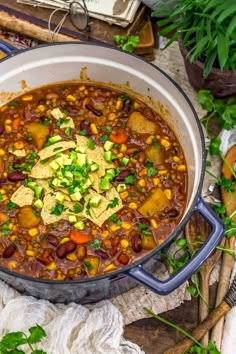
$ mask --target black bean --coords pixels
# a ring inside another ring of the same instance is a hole
[[[96,108],[89,104],[86,104],[85,107],[95,115],[98,116],[102,116],[103,113],[100,111],[96,109]]]
[[[0,135],[4,134],[5,130],[4,126],[0,126]]]
[[[15,244],[11,243],[3,252],[2,257],[5,258],[9,258],[13,255],[17,248]]]
[[[109,257],[107,253],[101,250],[96,250],[95,253],[99,256],[104,259],[108,259]]]
[[[22,181],[26,179],[27,177],[27,175],[22,173],[21,171],[14,171],[10,173],[9,173],[7,178],[8,178],[9,181],[14,182]]]
[[[80,125],[80,129],[83,130],[87,131],[86,132],[86,136],[91,136],[92,134],[91,128],[90,127],[90,123],[88,121],[84,120],[82,121],[81,121]]]

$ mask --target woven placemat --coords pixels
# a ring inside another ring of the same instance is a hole
[[[180,305],[185,300],[190,300],[190,296],[186,289],[187,282],[168,295],[166,296],[160,296],[156,294],[144,287],[139,285],[135,288],[115,298],[111,299],[112,303],[120,310],[124,317],[125,324],[128,324],[143,318],[148,317],[148,315],[143,309],[144,305],[156,313],[160,313],[171,310]],[[183,60],[178,47],[178,43],[173,43],[171,47],[163,51],[156,49],[155,54],[156,59],[152,63],[166,72],[172,79],[176,81],[190,99],[199,117],[203,116],[205,112],[201,108],[197,101],[197,97],[196,93],[189,83],[185,70]],[[0,35],[15,43],[20,47],[24,47],[37,45],[38,43],[21,35],[10,32],[0,28]],[[158,278],[162,279],[169,275],[165,265],[159,262],[155,274]],[[206,176],[204,182],[202,194],[204,198],[207,198],[209,185],[213,182],[212,177]],[[216,158],[212,164],[213,168],[211,172],[219,176],[220,167],[220,163]],[[214,271],[211,278],[211,283],[214,283],[218,276],[218,266]]]

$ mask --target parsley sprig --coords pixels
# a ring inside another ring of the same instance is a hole
[[[48,354],[44,351],[39,349],[34,349],[32,345],[38,343],[45,337],[46,337],[46,334],[43,328],[38,325],[37,325],[30,328],[29,329],[29,336],[25,333],[20,331],[18,332],[12,332],[8,333],[1,339],[0,344],[0,353],[3,354],[24,354],[25,352],[21,349],[20,348],[21,346],[27,344],[31,350],[31,354]]]

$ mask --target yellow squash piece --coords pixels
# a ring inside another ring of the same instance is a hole
[[[26,124],[26,128],[29,132],[32,138],[35,145],[38,149],[42,149],[47,140],[47,136],[49,135],[50,131],[49,132],[49,127],[37,122],[33,122],[33,123]]]
[[[151,216],[158,212],[162,211],[163,210],[169,205],[169,201],[165,194],[160,187],[155,189],[152,189],[151,192],[152,194],[150,198],[146,199],[142,205],[140,206],[138,210],[141,215],[146,216]]]
[[[37,216],[36,216],[35,212],[31,206],[25,206],[21,208],[18,214],[18,221],[21,227],[30,229],[35,227],[41,222],[41,218]]]

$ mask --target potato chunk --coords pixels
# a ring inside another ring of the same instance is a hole
[[[27,123],[26,127],[32,137],[33,141],[35,145],[39,150],[43,147],[47,140],[47,136],[49,135],[50,131],[49,132],[49,127],[37,122],[33,122],[28,124]]]
[[[151,121],[146,118],[139,112],[133,111],[135,112],[132,112],[128,120],[127,125],[133,132],[141,134],[148,134],[152,135],[156,133],[157,131],[157,125]]]
[[[149,146],[145,151],[147,158],[148,158],[153,162],[154,166],[156,165],[160,165],[164,163],[164,155],[162,150],[161,147],[158,149],[154,146]]]
[[[154,249],[157,245],[153,236],[151,235],[152,236],[147,236],[143,235],[142,238],[141,242],[142,246],[142,248],[146,250],[150,250]]]
[[[89,275],[93,275],[93,276],[97,274],[99,267],[100,261],[99,257],[94,256],[90,255],[88,255],[88,256],[84,258],[84,262],[88,270]]]
[[[36,216],[34,211],[32,207],[28,206],[25,206],[21,208],[18,214],[18,221],[21,227],[27,228],[31,228],[35,227],[40,223],[41,219],[40,217]]]
[[[140,206],[138,210],[141,215],[146,216],[151,216],[158,212],[162,211],[163,210],[169,205],[169,201],[166,196],[164,192],[159,188],[155,188],[157,189],[152,189],[151,192],[152,194],[150,198],[146,199],[142,205]]]

